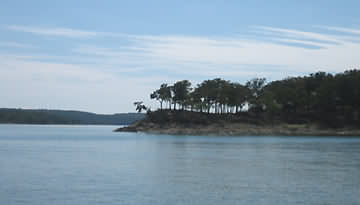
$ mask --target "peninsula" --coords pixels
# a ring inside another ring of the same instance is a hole
[[[134,123],[127,127],[120,128],[114,131],[158,133],[163,134],[198,135],[292,135],[360,136],[360,70],[350,70],[335,75],[323,72],[318,72],[302,77],[293,77],[267,83],[265,78],[256,78],[248,81],[245,85],[224,80],[219,78],[204,81],[193,88],[188,80],[179,81],[172,85],[162,84],[159,89],[150,94],[150,98],[159,101],[160,108],[156,111],[148,110],[145,118]],[[135,102],[136,108],[140,112],[148,108],[141,102]]]
[[[116,129],[117,132],[143,132],[151,134],[187,135],[206,135],[229,136],[304,136],[360,136],[360,129],[354,126],[348,127],[340,127],[336,128],[314,123],[289,123],[278,121],[269,122],[250,116],[246,112],[239,115],[228,114],[230,115],[215,116],[216,114],[197,113],[186,111],[177,111],[163,110],[150,113],[143,119],[136,122],[128,126]]]

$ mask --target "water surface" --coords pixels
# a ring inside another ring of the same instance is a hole
[[[354,137],[250,137],[162,136],[131,133],[113,133],[114,126],[65,126],[21,125],[0,125],[0,194],[1,204],[45,204],[65,205],[70,204],[158,204],[162,205],[175,204],[360,204],[360,138]]]

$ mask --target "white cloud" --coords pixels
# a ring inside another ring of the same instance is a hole
[[[67,55],[61,56],[25,54],[21,55],[0,55],[0,87],[1,99],[11,100],[22,103],[29,102],[36,104],[38,101],[52,103],[54,98],[58,104],[68,105],[75,109],[77,105],[88,106],[82,110],[105,112],[117,112],[117,107],[123,111],[133,111],[132,102],[136,100],[143,100],[148,104],[152,104],[148,101],[148,94],[163,82],[173,83],[177,80],[186,79],[194,81],[216,77],[236,79],[249,79],[255,77],[265,77],[273,80],[293,75],[300,75],[318,71],[341,72],[350,68],[360,68],[360,60],[357,55],[360,51],[360,43],[347,39],[348,35],[319,33],[290,29],[267,27],[255,27],[257,34],[262,32],[265,38],[251,37],[225,37],[162,35],[126,35],[68,29],[62,29],[19,27],[13,27],[12,30],[34,33],[41,35],[52,35],[72,38],[105,36],[118,37],[126,44],[110,45],[100,45],[90,41],[84,45],[78,45],[73,41],[67,41],[69,49]],[[348,29],[342,31],[356,34],[357,30]],[[322,49],[307,48],[307,46],[318,47]],[[36,99],[37,95],[44,96]]]
[[[310,41],[302,40],[293,39],[279,38],[273,38],[272,40],[276,41],[277,42],[289,43],[298,44],[300,46],[302,45],[306,47],[307,45],[310,49],[311,47],[320,48],[326,48],[327,46],[327,44],[326,43],[322,43]]]
[[[55,36],[73,38],[89,38],[103,36],[121,36],[121,34],[116,34],[103,32],[87,31],[68,28],[48,27],[37,27],[25,26],[11,25],[13,26],[8,26],[5,28],[9,30],[16,31],[30,33],[40,35],[51,36]]]
[[[73,59],[86,60],[115,69],[116,67],[123,72],[150,71],[157,67],[167,72],[173,72],[185,74],[191,73],[199,75],[217,75],[222,76],[241,75],[245,73],[261,72],[268,73],[264,65],[278,66],[278,72],[284,72],[295,73],[313,72],[317,69],[333,72],[359,66],[359,59],[352,56],[360,50],[358,43],[346,40],[346,36],[312,32],[291,29],[256,26],[254,31],[259,33],[263,32],[267,39],[258,39],[256,35],[251,38],[235,37],[228,38],[222,37],[189,36],[169,35],[128,35],[78,30],[63,28],[42,28],[18,26],[10,26],[9,29],[46,35],[56,35],[68,37],[93,37],[103,35],[110,35],[119,37],[128,42],[125,47],[120,45],[117,49],[110,47],[95,45],[71,46],[70,50],[74,54]],[[357,30],[340,28],[345,31],[357,32]],[[277,72],[273,68],[270,72]],[[339,28],[328,27],[334,29],[341,29]]]
[[[337,36],[312,32],[308,32],[304,31],[289,29],[271,27],[261,26],[255,26],[254,28],[258,29],[261,31],[266,31],[271,32],[274,34],[280,35],[282,37],[286,37],[292,39],[305,39],[311,41],[321,41],[331,43],[340,44],[345,42],[339,38],[337,38]]]
[[[0,107],[17,107],[63,109],[73,109],[98,112],[99,113],[130,112],[134,110],[132,103],[137,100],[143,100],[148,104],[152,103],[147,97],[153,88],[147,85],[158,85],[162,79],[153,79],[145,77],[132,77],[119,75],[106,71],[97,69],[88,65],[75,65],[64,63],[51,63],[32,60],[29,55],[26,59],[9,56],[0,56],[0,99],[1,97]]]
[[[181,65],[187,63],[203,63],[205,68],[199,72],[206,72],[206,64],[218,65],[217,74],[222,75],[223,73],[236,74],[233,69],[227,69],[236,65],[240,67],[247,67],[248,70],[259,72],[266,72],[266,68],[257,66],[260,65],[270,65],[289,68],[300,72],[313,72],[317,69],[321,69],[332,72],[336,71],[339,72],[351,67],[359,67],[360,61],[355,55],[360,52],[360,44],[353,42],[342,40],[341,36],[337,36],[286,29],[271,28],[267,27],[263,29],[279,32],[287,37],[278,40],[287,43],[295,43],[313,46],[318,46],[324,49],[312,49],[291,45],[278,44],[278,42],[262,40],[248,39],[221,38],[172,36],[147,36],[142,39],[137,37],[136,47],[145,53],[139,53],[140,58],[165,59],[162,61],[173,62],[177,70],[179,68],[184,72],[193,72],[193,68],[182,67]],[[300,36],[307,40],[299,40]],[[284,71],[279,68],[279,72]]]
[[[104,64],[112,64],[113,66],[125,71],[122,66],[126,65],[129,72],[143,71],[151,73],[153,68],[159,68],[164,72],[157,73],[161,75],[173,72],[179,75],[214,76],[237,76],[241,77],[253,75],[259,73],[276,78],[275,76],[283,77],[287,75],[310,73],[320,70],[331,72],[339,72],[349,68],[359,67],[360,61],[355,55],[360,52],[360,43],[343,40],[343,36],[337,36],[285,29],[272,28],[266,27],[264,31],[270,30],[278,32],[286,36],[283,38],[275,38],[271,35],[271,41],[241,38],[236,38],[189,36],[153,36],[149,35],[145,36],[127,36],[130,45],[116,49],[96,46],[92,45],[84,45],[73,49],[73,52],[79,55],[86,55],[98,60]],[[306,46],[322,48],[323,49],[314,49],[306,48]],[[290,45],[292,44],[297,44],[305,46]]]
[[[6,42],[0,42],[0,47],[5,47],[20,48],[36,48],[32,45],[22,43],[14,42],[4,41]]]
[[[328,27],[320,26],[320,28],[324,28],[329,30],[341,32],[346,33],[355,34],[359,35],[360,33],[360,29],[342,28],[344,27]]]

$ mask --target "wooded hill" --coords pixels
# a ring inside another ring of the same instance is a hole
[[[125,113],[109,115],[98,114],[86,112],[76,111],[52,110],[14,109],[0,108],[0,123],[9,123],[32,124],[82,124],[115,125],[127,125],[144,118],[144,114],[138,113]]]
[[[218,78],[211,80],[206,80],[194,87],[191,86],[191,82],[187,80],[179,81],[172,85],[162,84],[160,88],[151,93],[150,98],[160,101],[160,109],[185,110],[193,112],[210,113],[221,115],[242,115],[253,116],[266,122],[272,122],[277,121],[291,123],[310,123],[315,122],[329,127],[360,126],[360,70],[349,70],[342,73],[334,74],[319,72],[301,77],[290,77],[280,80],[267,83],[265,78],[256,78],[248,81],[244,84],[236,82],[232,82]]]

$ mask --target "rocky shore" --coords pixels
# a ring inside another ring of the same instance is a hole
[[[260,136],[258,135],[267,136],[360,136],[360,128],[356,127],[340,127],[336,128],[322,125],[320,123],[305,121],[299,121],[290,123],[279,120],[269,120],[262,116],[258,116],[247,113],[243,113],[239,115],[221,115],[201,113],[186,111],[179,111],[163,110],[148,113],[145,118],[130,125],[125,127],[119,128],[113,131],[120,132],[140,132],[156,134],[183,135],[206,135],[229,136]]]
[[[356,129],[344,129],[346,128],[337,129],[321,128],[315,125],[301,124],[289,124],[267,125],[258,125],[243,123],[217,123],[206,125],[199,125],[181,124],[173,123],[159,124],[151,122],[139,121],[129,126],[116,129],[115,132],[141,132],[155,134],[182,135],[206,135],[229,136],[300,136],[360,136],[360,130]]]

